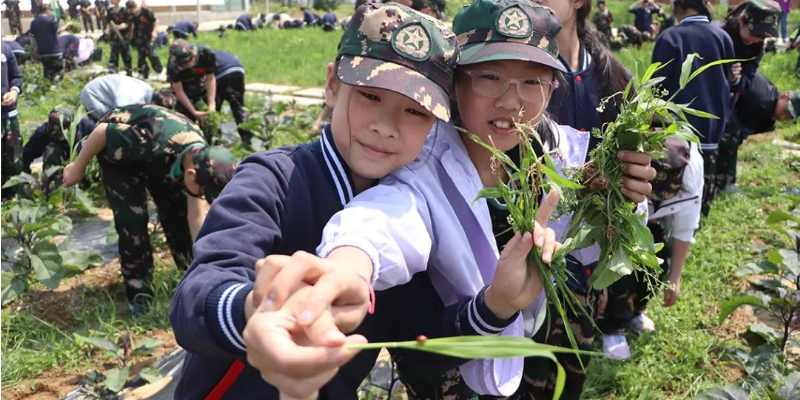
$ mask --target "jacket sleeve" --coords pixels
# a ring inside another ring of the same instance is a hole
[[[6,55],[7,61],[6,66],[8,69],[9,86],[9,90],[16,90],[18,95],[21,92],[23,84],[23,77],[20,69],[18,65],[16,57],[10,50]]]
[[[244,311],[245,298],[252,288],[255,277],[254,265],[257,260],[271,253],[273,248],[281,239],[281,228],[284,211],[283,206],[288,189],[288,178],[291,174],[290,162],[281,163],[280,159],[289,160],[283,153],[258,154],[243,161],[233,179],[214,202],[200,231],[193,249],[194,259],[175,292],[170,309],[170,320],[178,343],[188,351],[212,357],[226,357],[243,356],[246,351],[241,334],[245,326]]]
[[[324,229],[321,243],[317,250],[319,257],[326,257],[338,247],[349,246],[359,248],[369,256],[373,264],[372,284],[377,291],[408,283],[415,273],[426,270],[432,247],[432,230],[429,219],[424,218],[428,211],[425,199],[410,186],[387,179],[385,183],[370,189],[358,195],[341,211],[334,215]]]
[[[30,174],[30,165],[36,158],[41,157],[50,141],[48,136],[46,133],[46,123],[39,126],[30,137],[23,147],[23,154],[22,161],[23,171]]]
[[[679,80],[681,65],[684,59],[682,50],[672,42],[670,36],[665,31],[656,41],[652,55],[652,63],[659,62],[663,64],[669,63],[661,69],[655,72],[654,76],[659,77],[663,77],[666,79],[662,82],[661,86],[672,94],[679,88]]]

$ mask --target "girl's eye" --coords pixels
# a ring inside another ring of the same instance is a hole
[[[428,114],[424,112],[417,109],[411,108],[407,109],[406,111],[409,113],[413,115],[423,117],[427,117]]]
[[[493,74],[487,73],[479,75],[479,78],[488,80],[495,81],[499,80],[499,77]]]
[[[380,101],[380,99],[377,95],[367,92],[361,91],[360,94],[369,100],[374,101]]]
[[[532,85],[537,85],[541,84],[541,81],[538,79],[528,79],[524,81],[525,84]]]

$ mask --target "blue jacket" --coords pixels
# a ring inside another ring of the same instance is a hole
[[[173,28],[173,32],[177,32],[183,34],[187,36],[191,33],[197,39],[197,30],[194,22],[190,21],[181,21],[176,23]]]
[[[23,150],[23,171],[30,174],[30,166],[33,161],[44,154],[47,146],[54,142],[47,131],[47,123],[42,123],[33,133],[25,144]],[[94,129],[96,124],[88,115],[80,120],[76,129],[76,142],[89,135]],[[58,141],[58,145],[63,146],[65,151],[69,151],[66,140]]]
[[[0,59],[2,66],[2,96],[12,90],[16,91],[18,95],[22,90],[23,80],[22,74],[11,48],[6,42],[2,42],[2,51],[0,55]],[[15,102],[14,104],[2,107],[2,119],[13,117],[18,115]]]
[[[58,41],[59,45],[62,51],[65,56],[77,57],[80,43],[80,39],[76,35],[70,34],[58,36]]]
[[[58,21],[53,16],[45,14],[39,14],[31,23],[30,31],[34,36],[36,43],[37,54],[40,56],[59,56],[63,52],[57,38],[59,27]]]
[[[682,62],[689,54],[696,53],[703,57],[694,61],[693,70],[713,60],[734,59],[733,42],[722,29],[709,23],[705,16],[692,16],[684,19],[677,25],[663,33],[656,41],[652,58],[653,62],[672,62],[654,75],[667,78],[661,83],[662,87],[672,93],[678,90]],[[691,103],[690,107],[711,113],[720,119],[709,119],[687,115],[687,119],[701,135],[702,149],[710,150],[715,148],[721,138],[725,128],[725,123],[731,112],[730,84],[727,79],[730,69],[730,63],[708,69],[686,86],[673,100],[677,103]]]
[[[651,26],[652,22],[652,14],[658,12],[657,8],[649,7],[645,8],[641,7],[637,7],[632,10],[629,10],[629,12],[634,14],[635,16],[634,26],[641,32],[650,32],[652,28]]]
[[[215,74],[216,79],[220,79],[232,73],[245,73],[244,67],[240,60],[234,54],[219,50],[213,50],[217,60],[217,71]]]
[[[252,17],[248,14],[243,14],[237,18],[236,21],[235,25],[237,29],[246,30],[248,31],[253,29],[252,21]]]
[[[245,326],[244,301],[255,280],[254,264],[257,260],[271,254],[291,254],[300,250],[314,253],[328,220],[353,197],[352,183],[347,165],[333,146],[330,132],[328,128],[319,142],[254,154],[243,161],[232,180],[213,204],[194,246],[194,260],[175,292],[170,309],[170,318],[177,342],[188,351],[181,379],[174,395],[179,400],[205,398],[237,359],[246,364],[244,343],[240,336]],[[474,334],[464,319],[470,299],[448,307],[443,306],[426,274],[419,274],[409,284],[377,293],[376,313],[368,316],[355,332],[366,336],[370,342],[393,340],[412,340],[420,334],[435,337]],[[320,391],[320,399],[340,400],[357,399],[356,390],[376,362],[378,351],[363,351],[341,369],[335,378]],[[223,399],[279,399],[276,389],[264,381],[257,370],[247,365]],[[443,374],[464,361],[415,353],[421,361],[420,365],[435,374]],[[231,318],[218,319],[219,312]]]

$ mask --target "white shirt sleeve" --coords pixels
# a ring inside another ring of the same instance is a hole
[[[517,390],[521,382],[524,365],[524,358],[519,357],[515,358],[471,360],[459,368],[464,380],[472,390],[481,395],[489,395],[507,397],[513,395]],[[502,336],[524,337],[524,325],[522,313],[515,321],[502,332]]]
[[[432,247],[432,242],[429,218],[422,217],[428,214],[424,198],[416,195],[411,187],[395,182],[396,186],[381,184],[358,195],[344,209],[333,216],[324,229],[321,243],[317,249],[318,256],[325,258],[337,247],[349,246],[359,248],[369,256],[373,264],[372,286],[377,290],[383,290],[409,282],[414,273],[426,270]]]

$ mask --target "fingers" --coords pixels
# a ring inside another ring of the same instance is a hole
[[[332,269],[326,261],[306,252],[299,251],[293,254],[291,258],[281,269],[274,278],[271,286],[266,296],[265,302],[269,303],[271,301],[273,306],[277,308],[281,307],[297,286],[302,282],[307,282],[312,284],[318,280],[320,276],[328,272]]]
[[[622,150],[617,153],[619,159],[624,162],[629,163],[642,165],[649,166],[652,160],[651,156],[645,153],[628,150]]]
[[[629,178],[624,176],[621,178],[622,184],[621,192],[628,198],[635,203],[639,203],[645,200],[645,196],[651,193],[652,187],[650,183],[635,179]]]
[[[291,257],[284,255],[272,255],[258,260],[255,265],[256,274],[256,278],[253,290],[253,306],[261,311],[272,311],[280,307],[280,305],[275,305],[272,299],[267,299],[267,294],[271,287],[275,276],[278,274],[283,266],[288,263]]]
[[[322,315],[324,311],[328,310],[333,306],[353,306],[362,307],[365,314],[370,304],[370,292],[367,284],[358,274],[351,272],[331,272],[322,276],[310,290],[307,298],[298,314],[294,315],[298,318],[298,324],[305,326],[309,325]],[[321,345],[322,336],[317,336],[311,340]],[[337,335],[333,335],[329,339],[342,339]]]
[[[625,163],[622,167],[622,173],[630,177],[639,179],[643,181],[650,181],[655,178],[657,173],[656,170],[649,165],[644,165],[629,163]]]
[[[551,189],[550,193],[547,196],[537,211],[536,221],[543,227],[546,227],[548,222],[558,203],[560,199],[558,193],[555,189]]]
[[[549,264],[550,263],[557,244],[555,236],[555,231],[552,229],[546,229],[545,239],[544,243],[542,247],[542,261]]]

